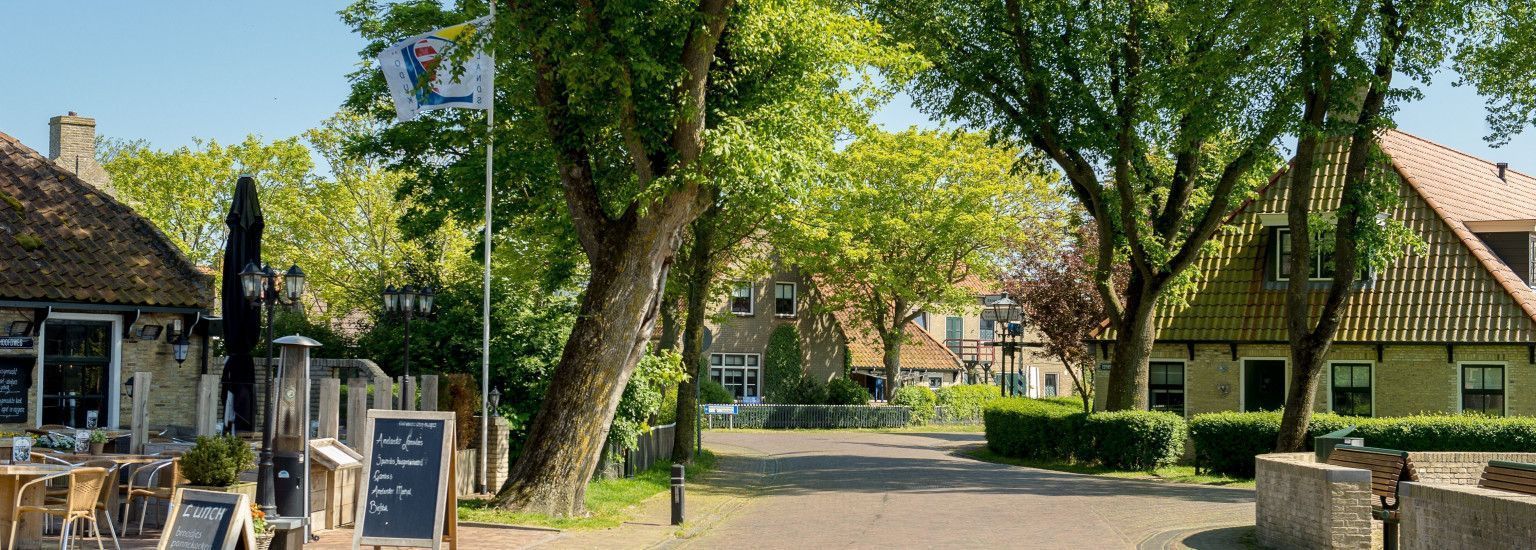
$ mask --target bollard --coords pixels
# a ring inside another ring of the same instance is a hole
[[[685,468],[683,464],[672,464],[671,489],[672,494],[671,507],[671,525],[681,525],[684,520],[684,500]]]

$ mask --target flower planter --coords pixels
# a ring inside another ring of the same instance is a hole
[[[182,488],[208,491],[240,494],[244,494],[249,497],[251,502],[255,502],[256,496],[256,482],[239,482],[229,486],[209,486],[185,485]]]
[[[90,454],[95,455],[100,455],[104,453],[105,442],[93,442],[89,444],[90,450]]]

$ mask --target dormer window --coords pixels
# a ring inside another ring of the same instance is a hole
[[[1271,281],[1289,281],[1292,275],[1291,270],[1291,233],[1288,227],[1271,227],[1273,247],[1271,247],[1270,262]],[[1315,281],[1323,281],[1332,280],[1334,273],[1334,263],[1331,251],[1326,254],[1321,254],[1314,242],[1311,260],[1308,264],[1309,270],[1307,274],[1308,280]]]

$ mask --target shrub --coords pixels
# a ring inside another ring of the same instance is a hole
[[[794,323],[783,323],[774,328],[770,335],[768,345],[764,355],[763,394],[769,403],[805,403],[797,399],[803,395],[796,393],[803,390],[804,372],[802,351],[798,329]]]
[[[1384,418],[1346,417],[1329,414],[1314,414],[1308,428],[1308,445],[1317,436],[1351,426],[1357,427],[1352,436],[1364,438],[1367,445],[1406,451],[1447,451],[1536,452],[1536,417],[1499,418],[1470,415],[1426,415]],[[1190,439],[1195,447],[1197,464],[1214,472],[1236,476],[1253,477],[1255,455],[1272,452],[1279,430],[1281,414],[1277,412],[1240,413],[1225,412],[1196,415],[1189,423]]]
[[[1162,466],[1174,463],[1182,455],[1187,424],[1181,416],[1172,413],[1153,411],[1117,411],[1088,415],[1082,424],[1083,430],[1080,441],[1085,441],[1091,450],[1090,455],[1103,466],[1119,469],[1152,471]]]
[[[1079,410],[1048,402],[1025,398],[1000,398],[989,401],[983,409],[985,435],[990,451],[1005,456],[1054,460],[1067,460],[1082,453],[1085,448],[1080,442],[1082,424],[1087,416]]]
[[[1078,410],[1083,410],[1083,402],[1081,398],[1076,396],[1051,396],[1049,397],[1040,398],[1039,400],[1071,407]]]
[[[991,385],[970,384],[943,387],[936,392],[936,404],[943,409],[946,420],[957,421],[973,421],[981,418],[983,408],[987,402],[1001,397],[1001,386]]]
[[[786,387],[782,392],[782,399],[777,403],[788,404],[817,405],[825,403],[828,395],[826,385],[808,375],[802,375]]]
[[[872,398],[867,389],[855,382],[846,378],[835,378],[826,385],[827,397],[826,404],[833,405],[866,405]]]
[[[700,404],[729,404],[735,401],[734,394],[725,388],[718,382],[712,379],[705,378],[700,381],[699,396]]]
[[[192,485],[219,487],[226,487],[234,484],[238,479],[240,473],[254,465],[255,458],[250,446],[238,437],[233,435],[223,436],[199,436],[193,446],[180,458],[179,465],[182,473]]]
[[[935,415],[936,396],[932,390],[925,386],[915,385],[904,385],[897,389],[890,400],[890,405],[907,406],[911,410],[910,422],[914,425],[923,425],[929,423]]]

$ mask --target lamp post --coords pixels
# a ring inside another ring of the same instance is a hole
[[[273,323],[274,308],[278,303],[297,304],[305,289],[305,275],[296,264],[280,276],[269,266],[258,267],[255,263],[249,263],[240,274],[242,293],[247,301],[258,306],[265,305],[267,320],[266,334],[268,345],[267,363],[268,369],[262,439],[263,443],[258,466],[257,495],[258,504],[267,517],[276,517],[273,472],[272,449],[276,415],[277,397],[275,389],[278,379],[278,369],[274,360]],[[279,276],[283,279],[282,293],[278,287]]]
[[[1006,292],[982,311],[982,318],[1002,324],[1001,336],[991,344],[1001,348],[1003,355],[1001,364],[1005,388],[1004,395],[1010,396],[1014,395],[1014,385],[1010,375],[1017,376],[1018,367],[1015,355],[1021,346],[1022,328],[1020,324],[1022,320],[1022,309],[1019,304],[1011,299]]]
[[[393,285],[389,285],[384,290],[382,294],[386,313],[404,313],[404,349],[403,364],[404,376],[410,377],[410,330],[411,322],[415,313],[426,315],[430,313],[433,307],[435,294],[430,287],[423,287],[419,290],[409,285],[403,287],[397,290]]]

